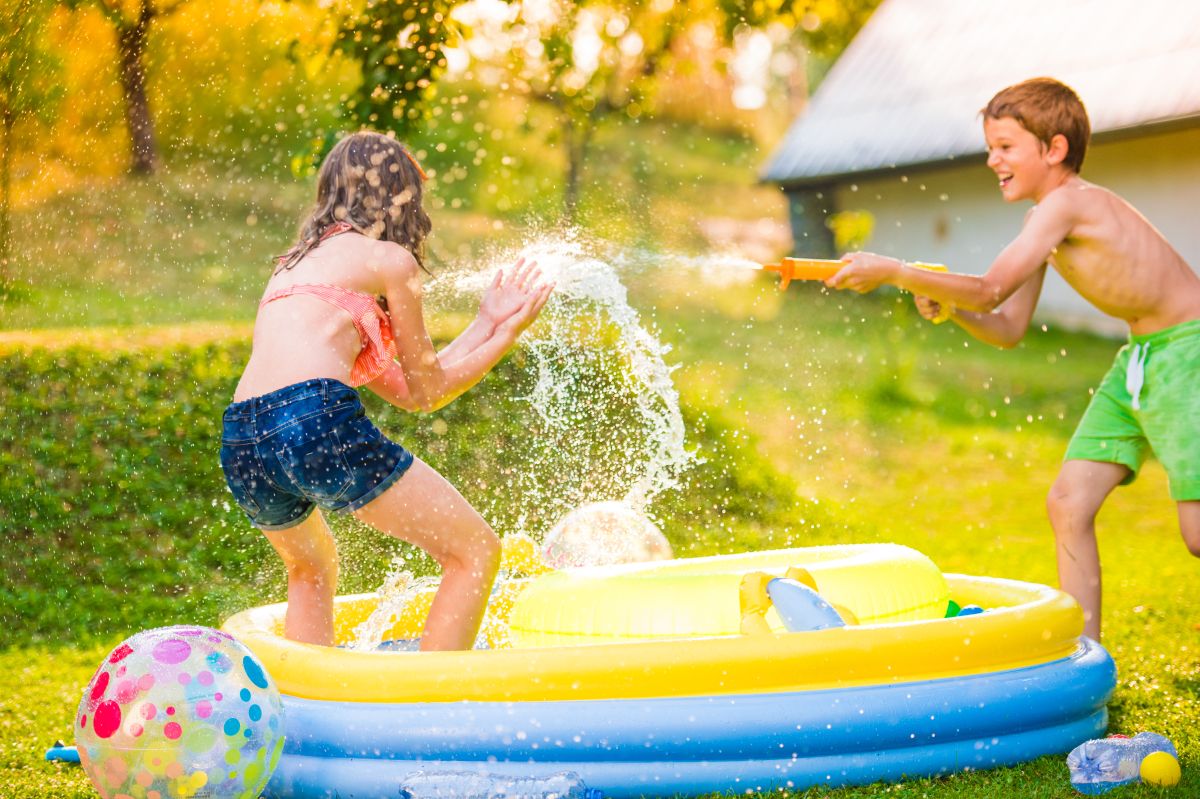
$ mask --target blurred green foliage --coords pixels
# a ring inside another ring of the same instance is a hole
[[[315,199],[312,178],[294,179],[285,165],[263,166],[198,162],[185,167],[167,167],[153,181],[95,180],[15,210],[13,280],[21,290],[2,310],[0,329],[234,320],[250,321],[269,272],[270,258],[292,245],[300,219]],[[744,138],[714,136],[697,127],[626,121],[599,129],[593,161],[584,173],[589,187],[579,213],[584,230],[569,231],[554,223],[560,199],[554,188],[558,167],[552,154],[539,156],[532,144],[535,132],[518,127],[493,137],[512,107],[507,100],[472,95],[480,131],[439,122],[413,146],[433,174],[427,206],[435,226],[427,244],[434,273],[487,263],[539,236],[587,235],[601,252],[642,248],[648,252],[697,252],[707,247],[700,228],[706,217],[751,218],[784,214],[784,197],[772,188],[754,184],[753,172],[761,153]]]
[[[0,303],[4,302],[13,290],[10,262],[12,247],[11,218],[14,150],[30,148],[30,142],[18,140],[17,125],[29,118],[47,122],[52,119],[61,96],[61,88],[57,85],[59,61],[47,52],[42,41],[42,33],[51,7],[48,0],[15,0],[0,8]]]
[[[266,171],[281,166],[303,174],[342,129],[364,125],[390,129],[435,148],[447,135],[472,136],[523,129],[522,167],[536,169],[548,153],[554,179],[537,192],[553,194],[556,216],[565,184],[576,180],[581,196],[589,191],[583,165],[602,155],[593,151],[581,162],[579,131],[586,127],[589,143],[610,117],[684,123],[722,136],[734,132],[767,145],[779,136],[799,98],[788,94],[813,83],[792,75],[838,54],[869,15],[878,0],[809,3],[641,2],[562,4],[563,20],[514,18],[501,27],[491,57],[469,43],[487,44],[494,31],[483,23],[458,21],[454,11],[465,4],[448,0],[418,4],[388,0],[340,0],[331,4],[282,0],[190,0],[180,3],[63,0],[50,14],[38,47],[62,63],[59,89],[66,100],[53,118],[24,120],[16,127],[23,140],[40,142],[37,150],[21,149],[13,165],[19,201],[31,203],[93,178],[117,176],[128,168],[130,146],[118,36],[149,20],[139,44],[154,135],[168,165],[196,164]],[[728,69],[740,36],[752,28],[766,30],[783,55],[767,78],[773,95],[757,109],[738,108],[730,99],[734,83]],[[487,121],[471,112],[480,94],[507,112]],[[476,167],[476,150],[497,145],[483,140],[455,165]],[[452,69],[445,59],[448,47],[467,60]],[[581,40],[602,46],[594,64]],[[520,194],[507,199],[509,210],[526,207]],[[491,191],[485,197],[504,203],[505,191]]]
[[[268,545],[230,501],[219,466],[220,418],[249,350],[245,340],[237,338],[197,344],[155,345],[152,329],[144,329],[145,344],[112,346],[104,336],[86,345],[21,347],[0,355],[0,488],[0,533],[8,553],[0,569],[0,649],[20,643],[56,644],[107,640],[160,624],[189,622],[215,625],[235,609],[283,598],[283,575]],[[556,519],[530,516],[507,473],[512,453],[527,447],[535,415],[518,398],[529,390],[518,352],[469,394],[435,414],[420,417],[396,411],[367,394],[368,411],[381,427],[449,477],[503,534],[531,521],[543,526],[527,532],[542,534]],[[789,481],[773,472],[743,439],[718,422],[688,410],[688,427],[703,463],[685,478],[691,490],[672,493],[650,508],[682,550],[716,550],[702,535],[718,514],[723,525],[752,540],[787,516],[793,494]],[[333,523],[344,548],[342,593],[376,589],[393,555],[404,550],[424,570],[431,567],[419,554],[338,514]],[[594,372],[587,377],[599,391],[605,382],[620,392],[611,375]],[[526,477],[535,481],[552,479],[549,471]]]
[[[437,82],[446,68],[446,59],[442,51],[445,44],[456,42],[461,34],[451,16],[457,0],[427,0],[418,4],[407,0],[366,0],[346,6],[338,17],[338,29],[332,51],[345,55],[357,65],[362,79],[343,105],[345,118],[354,122],[356,127],[392,130],[403,136],[417,130],[429,114],[428,105],[437,92]]]
[[[194,615],[209,619],[238,586],[252,578],[269,550],[224,508],[216,456],[220,415],[231,377],[238,371],[247,349],[210,346],[112,352],[83,347],[36,349],[0,358],[0,400],[5,408],[0,439],[10,443],[0,451],[0,526],[9,545],[0,592],[1,645],[23,640],[55,642],[108,638],[122,630],[140,629],[149,620],[165,623]]]

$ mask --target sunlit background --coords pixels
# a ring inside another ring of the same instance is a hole
[[[365,398],[379,426],[441,470],[499,531],[543,538],[588,503],[633,502],[681,556],[836,543],[896,541],[928,553],[943,570],[1055,583],[1053,543],[1043,504],[1069,435],[1120,341],[1067,294],[1046,293],[1047,310],[1016,351],[993,351],[951,326],[927,326],[899,291],[859,298],[795,283],[784,292],[753,267],[788,254],[827,255],[862,246],[979,273],[1018,228],[1024,208],[1004,206],[982,161],[977,111],[1005,83],[1048,72],[1078,86],[1099,130],[1085,173],[1129,195],[1194,264],[1200,262],[1200,81],[1200,5],[1170,0],[1014,0],[1003,5],[962,0],[667,0],[586,2],[474,0],[0,0],[0,541],[0,685],[21,701],[0,706],[0,796],[91,796],[79,777],[38,764],[32,754],[70,733],[70,707],[104,649],[137,629],[169,623],[217,624],[233,611],[283,598],[284,571],[227,495],[217,461],[220,416],[249,352],[249,330],[274,255],[288,249],[313,198],[314,168],[341,134],[366,127],[395,133],[428,171],[430,327],[443,343],[464,326],[478,301],[479,275],[534,250],[566,285],[515,352],[477,388],[438,413],[414,417]],[[1162,469],[1152,461],[1134,485],[1117,492],[1101,516],[1107,644],[1122,668],[1113,730],[1161,729],[1177,742],[1187,775],[1200,757],[1195,565],[1181,544]],[[378,590],[398,568],[433,573],[421,554],[339,517],[334,524],[344,567],[339,593]],[[1031,783],[1048,796],[1068,795],[1057,760],[1002,772],[888,787],[889,796],[1010,797]]]

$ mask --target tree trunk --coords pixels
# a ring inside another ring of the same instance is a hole
[[[577,219],[581,176],[594,127],[594,123],[590,118],[582,122],[573,119],[568,115],[564,122],[564,138],[568,158],[566,181],[564,196],[564,217],[569,224],[574,224]]]
[[[142,9],[137,21],[133,26],[119,25],[117,30],[120,62],[120,75],[125,104],[126,121],[131,141],[131,172],[136,175],[150,175],[157,169],[159,159],[152,118],[145,89],[145,75],[144,62],[146,37],[153,13],[147,3]]]
[[[5,106],[0,117],[0,180],[0,303],[8,296],[12,278],[10,264],[12,248],[11,235],[11,166],[12,134],[15,120],[10,108]]]

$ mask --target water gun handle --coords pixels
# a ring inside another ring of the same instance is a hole
[[[931,321],[935,324],[941,324],[948,320],[954,312],[955,308],[945,303],[940,303],[940,311]],[[903,262],[908,266],[925,270],[939,272],[948,272],[946,265],[938,264],[919,262]]]

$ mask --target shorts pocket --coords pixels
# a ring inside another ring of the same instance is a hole
[[[254,454],[249,448],[237,448],[223,445],[220,451],[220,461],[227,485],[237,504],[252,518],[256,517],[263,509],[253,495],[253,489],[257,481],[252,470]]]
[[[297,492],[323,506],[329,506],[340,502],[353,483],[353,475],[347,464],[344,446],[335,429],[330,429],[323,433],[284,447],[276,452],[276,457]]]

